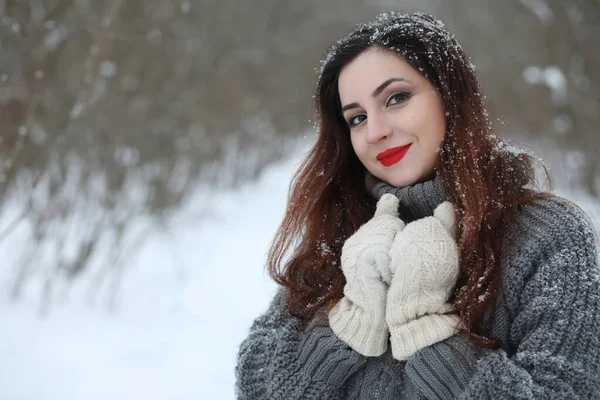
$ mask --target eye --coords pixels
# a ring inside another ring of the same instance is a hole
[[[366,120],[366,115],[362,114],[358,114],[350,118],[348,122],[348,125],[351,127],[355,126],[361,123],[365,120]]]
[[[386,106],[390,106],[400,104],[406,102],[412,95],[411,93],[405,92],[400,92],[398,93],[392,94],[388,99],[386,103]]]

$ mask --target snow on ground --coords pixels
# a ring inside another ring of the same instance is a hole
[[[276,286],[267,276],[264,267],[268,246],[283,215],[289,183],[305,149],[299,149],[290,159],[267,169],[257,182],[217,193],[203,189],[176,218],[175,228],[166,233],[152,232],[125,277],[119,310],[115,313],[109,313],[105,307],[88,307],[83,286],[69,295],[69,301],[52,307],[47,317],[39,319],[37,302],[27,300],[16,303],[0,302],[0,400],[7,400],[190,399],[233,399],[235,357],[239,344],[246,336],[252,320],[265,310]],[[208,195],[214,208],[210,219],[199,223],[199,206]],[[0,245],[0,257],[11,249]]]
[[[69,294],[68,301],[54,306],[45,318],[38,318],[38,303],[26,300],[16,303],[0,302],[0,400],[75,400],[234,399],[234,365],[238,346],[245,336],[251,323],[266,307],[275,289],[264,270],[266,251],[283,214],[289,182],[305,149],[300,147],[295,155],[283,163],[271,166],[257,182],[247,184],[235,190],[215,192],[200,190],[189,206],[183,209],[168,232],[151,232],[128,273],[124,276],[120,306],[117,312],[108,312],[105,307],[87,305],[83,286]],[[558,191],[580,204],[600,228],[600,207],[596,201],[577,192]],[[198,205],[202,204],[206,196],[210,196],[215,216],[201,223],[198,218]],[[5,259],[11,248],[4,243],[0,245],[0,256]]]

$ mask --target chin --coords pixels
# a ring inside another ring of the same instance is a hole
[[[387,173],[382,174],[383,178],[378,178],[397,188],[401,188],[428,181],[435,178],[436,174],[435,168],[413,168],[412,170],[400,169],[396,172],[392,171],[384,171]]]
[[[382,179],[385,181],[389,184],[395,187],[400,188],[413,185],[418,182],[419,182],[419,177],[408,176],[404,176],[400,177],[396,176],[398,177],[388,177],[388,179]]]

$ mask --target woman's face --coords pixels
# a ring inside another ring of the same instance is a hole
[[[338,88],[344,118],[349,127],[352,145],[357,156],[368,171],[378,178],[396,187],[404,187],[432,177],[437,161],[437,154],[446,134],[446,121],[441,99],[432,84],[407,63],[397,54],[376,48],[372,48],[364,52],[342,69],[339,76]]]

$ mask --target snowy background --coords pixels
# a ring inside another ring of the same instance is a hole
[[[123,303],[115,313],[108,313],[104,307],[89,307],[88,302],[89,279],[81,279],[74,287],[65,288],[69,300],[55,306],[43,319],[38,316],[39,303],[35,283],[31,284],[31,297],[16,304],[0,302],[0,400],[187,399],[233,399],[234,369],[237,347],[244,338],[253,319],[266,308],[276,286],[267,277],[264,267],[267,248],[283,215],[289,182],[303,151],[299,149],[285,162],[270,166],[256,182],[245,184],[233,190],[217,191],[201,187],[178,214],[169,232],[148,232],[148,240],[132,260],[132,265],[122,284]],[[210,196],[212,208],[211,219],[199,222],[195,205],[204,204],[204,196]],[[5,259],[20,242],[16,236],[0,245],[0,258]]]
[[[0,305],[0,400],[175,399],[233,399],[235,354],[252,321],[265,309],[275,287],[264,272],[265,256],[283,212],[291,176],[314,136],[311,103],[319,64],[327,47],[357,24],[401,5],[390,0],[265,0],[257,1],[221,0],[0,0]],[[558,192],[582,205],[600,229],[600,136],[598,132],[600,109],[600,7],[597,0],[402,0],[401,11],[432,13],[449,27],[475,64],[495,127],[501,135],[535,150],[549,164]]]
[[[123,277],[122,296],[124,300],[116,312],[108,312],[104,307],[90,307],[87,298],[90,280],[82,279],[73,287],[64,289],[64,304],[57,304],[43,319],[38,316],[39,303],[32,283],[31,296],[15,304],[0,304],[0,400],[14,400],[197,399],[233,399],[235,357],[239,343],[243,340],[253,319],[265,310],[276,286],[263,271],[266,252],[284,211],[289,182],[306,148],[304,140],[285,162],[272,165],[254,182],[242,185],[234,190],[214,190],[202,187],[179,212],[168,232],[148,232],[148,240],[135,256],[128,274]],[[558,192],[574,200],[593,217],[596,227],[600,227],[600,203],[579,190],[558,188]],[[203,203],[204,196],[211,196],[212,218],[198,222],[196,205]],[[19,244],[16,238],[14,242],[5,241],[0,248],[0,258],[6,259]]]

